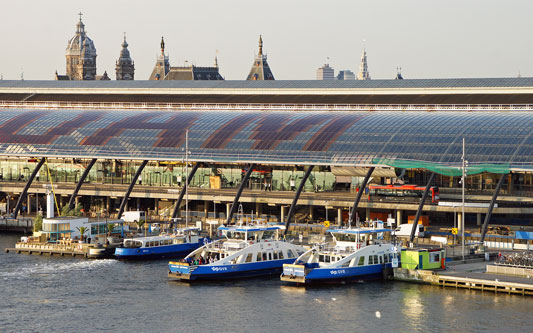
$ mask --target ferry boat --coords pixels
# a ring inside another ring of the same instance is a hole
[[[186,256],[187,254],[208,242],[208,239],[200,236],[199,232],[200,228],[185,228],[179,230],[173,234],[145,237],[141,237],[124,239],[122,247],[115,248],[115,256],[120,259],[132,259],[173,258],[178,258]]]
[[[294,263],[284,264],[281,280],[287,282],[298,284],[332,283],[379,279],[383,278],[391,269],[393,263],[397,266],[398,258],[395,246],[384,239],[386,234],[390,234],[391,230],[383,228],[363,228],[348,229],[328,229],[335,242],[316,246],[298,257]]]
[[[284,226],[271,226],[265,224],[257,225],[219,227],[218,230],[226,237],[207,244],[189,254],[182,262],[169,262],[169,277],[175,279],[186,281],[212,280],[251,277],[277,274],[281,272],[283,264],[293,262],[297,257],[305,252],[305,248],[280,239],[280,231],[284,230]]]

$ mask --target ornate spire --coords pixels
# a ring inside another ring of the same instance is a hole
[[[162,36],[161,41],[161,45],[160,43],[161,47],[161,51],[162,55],[164,55],[165,45],[164,39]]]
[[[77,33],[79,34],[83,34],[85,33],[84,28],[84,23],[82,21],[82,15],[84,15],[80,12],[78,15],[80,16],[79,21],[77,24]]]
[[[218,68],[219,66],[218,65],[218,61],[217,56],[215,56],[214,63],[214,67]]]
[[[359,72],[357,78],[359,80],[370,80],[370,75],[368,71],[368,67],[366,49],[364,44],[361,60]]]
[[[259,41],[259,55],[262,55],[263,53],[263,42],[262,37],[260,34]]]

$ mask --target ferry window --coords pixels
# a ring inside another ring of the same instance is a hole
[[[378,264],[378,256],[377,255],[373,255],[374,259],[374,264]]]
[[[369,260],[368,264],[370,265],[374,264],[373,257],[374,256],[369,256]]]
[[[350,260],[349,260],[345,262],[340,266],[343,267],[349,267],[350,265]]]
[[[277,250],[273,252],[273,258],[274,260],[278,260],[278,251]]]
[[[269,252],[268,255],[269,260],[272,260],[272,252]]]
[[[379,258],[379,264],[383,264],[383,256],[380,255]]]
[[[389,261],[389,254],[385,254],[384,257],[384,263],[388,263]]]
[[[284,259],[284,255],[282,250],[280,250],[279,253],[279,259]]]
[[[326,255],[324,256],[325,262],[330,262],[331,260],[330,256],[328,255]]]
[[[294,258],[295,256],[293,251],[291,250],[293,249],[289,249],[287,250],[288,258]]]
[[[263,253],[262,254],[263,261],[267,261],[268,260],[267,257],[267,253],[265,252]]]
[[[252,262],[253,253],[249,253],[246,258],[246,261],[244,262]]]
[[[325,255],[319,255],[319,262],[324,262],[325,261],[324,256]]]
[[[363,256],[362,255],[359,259],[358,266],[364,266],[365,257]]]
[[[256,261],[262,261],[262,253],[260,252],[257,253]]]

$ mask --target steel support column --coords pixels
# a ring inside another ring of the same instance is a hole
[[[291,205],[288,213],[287,216],[284,234],[287,234],[291,220],[294,214],[295,214],[297,202],[306,182],[310,174],[314,167],[311,164],[305,173],[303,178],[296,192]]]
[[[84,171],[74,190],[74,191],[71,196],[68,204],[69,210],[71,210],[75,208],[75,200],[80,189],[82,185],[95,163],[96,163],[97,159],[92,159]]]
[[[369,180],[375,168],[376,167],[370,167],[368,171],[356,195],[356,196],[348,221],[349,225],[351,225],[355,222],[355,218],[356,210]],[[341,221],[341,225],[342,227],[342,223]]]
[[[494,206],[498,195],[507,174],[503,174],[500,178],[492,197],[482,228],[481,237],[481,243],[483,243],[485,238],[488,227]]]
[[[424,205],[430,190],[431,184],[434,178],[435,174],[431,172],[431,175],[428,181],[422,197],[417,211],[414,219],[412,228],[409,240],[411,242],[413,242],[418,224],[422,211]]]
[[[138,178],[147,164],[149,160],[143,160],[143,161],[133,177],[126,192],[120,205],[119,210],[117,217],[117,219],[120,219],[124,211],[127,202],[135,184]]]
[[[240,185],[233,202],[226,221],[226,225],[228,225],[231,223],[233,215],[238,206],[238,203],[242,192],[247,183],[250,176],[253,171],[255,164],[251,164],[244,177]]]
[[[193,167],[188,176],[187,177],[185,184],[181,190],[176,204],[175,206],[172,214],[172,218],[177,218],[179,210],[180,205],[187,190],[187,188],[195,174],[198,169],[200,165],[200,163],[196,163]]]
[[[19,197],[15,207],[12,216],[14,217],[12,218],[17,218],[18,213],[22,206],[22,204],[33,181],[35,177],[44,163],[45,162],[45,158],[43,156],[34,169],[27,182],[24,188]]]

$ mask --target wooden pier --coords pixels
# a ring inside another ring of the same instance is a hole
[[[501,293],[528,296],[533,296],[533,278],[526,276],[517,276],[489,273],[491,272],[484,272],[474,268],[475,264],[462,264],[447,270],[430,271],[428,270],[417,270],[398,268],[394,268],[394,279],[398,281],[412,282],[428,284],[450,288],[459,288],[473,290],[488,291],[496,293]],[[477,267],[481,267],[478,262]],[[486,263],[481,263],[486,267]]]
[[[7,253],[28,254],[33,255],[39,255],[60,256],[82,257],[87,258],[89,253],[85,252],[72,250],[66,250],[46,248],[6,248],[5,251]]]
[[[15,246],[15,248],[6,248],[4,252],[10,253],[53,256],[86,258],[95,259],[108,258],[113,257],[114,251],[116,247],[116,243],[110,246],[97,246],[93,244],[80,243],[69,241],[60,241],[57,243],[46,243],[34,242],[30,243],[22,242],[18,242]]]

